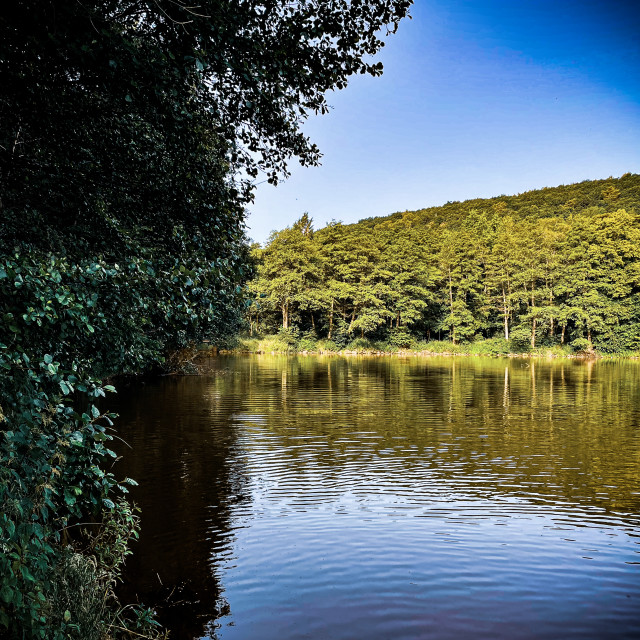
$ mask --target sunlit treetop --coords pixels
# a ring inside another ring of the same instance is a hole
[[[3,38],[9,38],[14,59],[5,58],[5,64],[36,65],[44,73],[43,84],[54,79],[87,86],[120,83],[120,96],[133,102],[147,99],[154,94],[174,96],[187,116],[191,105],[206,109],[222,138],[230,144],[229,162],[254,177],[263,170],[273,182],[286,173],[286,160],[295,155],[304,166],[318,163],[319,150],[299,129],[309,114],[328,112],[326,92],[345,87],[349,76],[357,73],[379,75],[383,66],[373,58],[383,45],[383,36],[396,31],[400,20],[407,14],[412,0],[304,0],[297,2],[253,0],[162,0],[154,1],[108,0],[71,3],[61,0],[24,0],[3,11],[2,24]]]

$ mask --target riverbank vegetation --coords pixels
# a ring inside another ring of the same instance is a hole
[[[533,352],[631,354],[640,351],[640,175],[628,174],[621,177],[537,190],[517,195],[448,203],[444,206],[368,219],[355,224],[332,223],[316,231],[306,214],[291,227],[272,234],[264,247],[252,247],[257,275],[249,285],[253,295],[248,315],[249,336],[274,334],[272,350],[358,350],[360,345],[376,352],[409,349],[472,353],[512,353]],[[262,348],[245,342],[246,349]]]
[[[394,343],[393,340],[379,340],[357,337],[341,346],[330,340],[316,337],[310,332],[301,334],[297,332],[280,330],[277,334],[258,336],[238,336],[232,342],[233,347],[227,351],[238,353],[277,354],[368,355],[466,355],[489,356],[533,356],[556,357],[593,356],[593,352],[578,351],[569,345],[516,350],[511,342],[500,338],[481,339],[469,342],[456,343],[446,340],[433,340],[429,341],[416,339],[402,340],[401,344]],[[639,352],[625,352],[624,356],[633,357],[640,356]]]
[[[150,611],[140,607],[120,607],[113,588],[137,525],[137,514],[125,498],[130,480],[118,477],[109,443],[115,435],[107,397],[119,375],[167,370],[177,352],[209,337],[219,341],[239,328],[244,303],[243,286],[251,269],[244,230],[244,209],[252,197],[254,180],[261,172],[273,183],[287,173],[287,160],[295,156],[305,165],[317,164],[319,151],[299,130],[308,113],[327,112],[326,91],[344,87],[352,73],[381,74],[381,67],[371,56],[381,48],[380,29],[393,32],[408,9],[410,0],[383,0],[355,3],[202,1],[195,7],[181,1],[93,0],[82,2],[18,0],[0,12],[0,518],[0,637],[54,640],[157,636]]]

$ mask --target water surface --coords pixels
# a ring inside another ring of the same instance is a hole
[[[248,356],[211,359],[212,374],[196,377],[171,377],[123,391],[112,405],[120,413],[119,434],[133,449],[118,443],[117,475],[129,475],[141,482],[133,497],[143,509],[141,540],[128,564],[127,595],[160,608],[176,639],[215,638],[222,640],[340,640],[514,638],[640,638],[640,363],[461,358],[361,358]]]

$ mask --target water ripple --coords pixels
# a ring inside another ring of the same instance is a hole
[[[351,639],[574,638],[587,639],[640,637],[640,367],[635,363],[532,362],[526,369],[520,361],[439,359],[416,360],[258,357],[218,359],[220,374],[153,385],[121,399],[122,433],[136,454],[125,458],[122,471],[143,483],[134,496],[143,506],[143,536],[131,567],[139,593],[152,594],[154,582],[190,584],[192,627],[174,627],[174,637],[236,639]]]

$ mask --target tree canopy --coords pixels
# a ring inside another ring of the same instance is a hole
[[[294,157],[305,165],[317,164],[320,152],[301,130],[308,115],[327,111],[327,91],[343,88],[352,73],[380,74],[382,68],[372,57],[407,12],[411,0],[204,0],[196,4],[175,0],[16,0],[0,8],[0,443],[0,628],[19,638],[92,638],[115,628],[102,608],[136,518],[120,497],[125,488],[104,466],[109,459],[110,419],[97,400],[113,387],[104,384],[105,377],[163,366],[168,354],[206,338],[219,340],[238,328],[244,304],[243,287],[250,270],[243,215],[259,174],[274,182],[287,174],[287,162]],[[92,599],[82,601],[64,585],[82,578]],[[82,534],[76,523],[94,521],[100,534]]]

